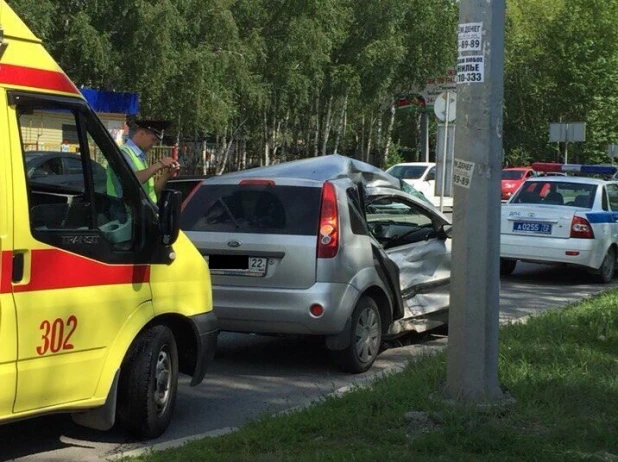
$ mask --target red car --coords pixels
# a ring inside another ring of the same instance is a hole
[[[501,200],[506,201],[515,193],[524,181],[531,177],[537,176],[537,173],[532,168],[526,167],[516,167],[514,168],[506,168],[502,170],[501,177]]]

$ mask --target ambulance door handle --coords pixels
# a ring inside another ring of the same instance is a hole
[[[22,281],[24,277],[24,266],[25,260],[23,252],[17,252],[13,254],[12,269],[12,282],[17,283]]]

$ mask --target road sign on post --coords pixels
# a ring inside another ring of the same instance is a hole
[[[568,164],[568,142],[585,142],[585,134],[586,122],[570,122],[564,123],[560,123],[550,123],[550,142],[565,142],[564,164]]]
[[[449,321],[449,337],[447,353],[447,395],[457,400],[472,403],[490,403],[502,401],[504,396],[498,382],[499,271],[500,231],[500,192],[502,145],[504,41],[505,0],[482,2],[471,0],[461,0],[459,14],[459,51],[457,71],[457,131],[455,136],[453,230],[452,264]]]
[[[444,212],[444,196],[452,196],[452,163],[454,126],[449,126],[449,122],[454,122],[456,117],[456,93],[446,91],[437,98],[434,103],[434,112],[438,119],[445,124],[438,127],[438,149],[436,152],[436,178],[434,194],[440,197],[439,210]],[[439,137],[442,132],[442,139]]]

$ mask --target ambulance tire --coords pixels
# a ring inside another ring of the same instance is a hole
[[[338,352],[340,369],[345,372],[356,373],[361,373],[367,371],[374,363],[380,351],[382,344],[382,322],[379,309],[375,301],[371,297],[364,296],[358,302],[352,315],[351,322],[351,338],[350,345],[344,350]]]
[[[117,423],[133,436],[139,439],[151,439],[160,436],[167,428],[171,420],[176,400],[178,384],[178,352],[174,336],[168,327],[159,325],[150,328],[140,333],[131,346],[121,367],[121,373],[118,394]]]
[[[612,281],[615,275],[616,265],[616,250],[612,245],[608,250],[606,255],[598,271],[597,278],[600,283],[608,284]]]

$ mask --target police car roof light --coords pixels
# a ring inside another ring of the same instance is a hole
[[[614,175],[618,171],[618,167],[610,165],[592,165],[570,164],[535,162],[531,166],[535,171],[544,172],[568,172],[585,174],[596,175]]]

